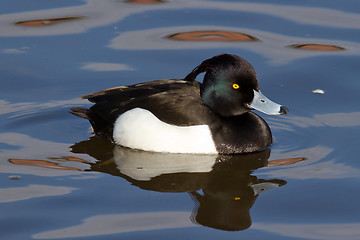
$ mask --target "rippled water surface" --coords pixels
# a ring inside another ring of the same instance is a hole
[[[0,225],[0,239],[108,239],[287,239],[354,240],[360,237],[360,156],[358,151],[360,130],[359,77],[360,47],[360,3],[354,0],[302,1],[281,1],[149,0],[19,1],[3,0],[0,9]],[[88,122],[68,113],[72,106],[90,107],[89,103],[78,96],[112,87],[165,78],[182,78],[203,60],[220,53],[232,53],[243,57],[252,63],[258,74],[261,89],[269,98],[288,107],[291,111],[287,116],[275,117],[259,114],[270,124],[276,143],[263,152],[241,156],[206,156],[150,153],[121,148],[91,135]]]

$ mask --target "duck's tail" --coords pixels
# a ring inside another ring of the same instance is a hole
[[[90,123],[92,127],[92,131],[97,135],[103,137],[107,139],[112,140],[113,124],[110,122],[104,119],[89,109],[78,107],[72,107],[70,113],[72,114],[85,119],[89,120]]]
[[[72,107],[70,113],[82,118],[90,120],[88,113],[88,109],[84,108],[77,107],[73,107],[73,109]]]

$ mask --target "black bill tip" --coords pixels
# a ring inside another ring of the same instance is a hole
[[[281,106],[280,109],[280,114],[287,114],[289,112],[288,108],[287,108],[283,106]]]

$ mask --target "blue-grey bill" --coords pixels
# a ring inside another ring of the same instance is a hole
[[[266,97],[259,91],[254,90],[254,96],[253,101],[249,104],[249,108],[254,109],[269,115],[276,115],[285,114],[288,112],[287,108],[286,108],[281,105],[274,102],[270,100]]]

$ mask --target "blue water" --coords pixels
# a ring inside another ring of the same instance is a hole
[[[0,4],[0,233],[1,239],[185,239],[285,239],[356,240],[360,234],[360,207],[359,203],[360,169],[358,149],[360,128],[359,85],[360,35],[360,3],[354,0],[334,1],[237,1],[193,0],[161,1],[155,4],[134,3],[111,0],[63,1],[5,1]],[[89,103],[78,96],[112,87],[165,78],[182,78],[202,61],[219,53],[236,54],[248,60],[257,71],[261,90],[269,98],[288,107],[291,111],[287,116],[275,117],[260,114],[270,125],[276,142],[267,151],[247,156],[229,157],[153,154],[116,147],[101,139],[91,137],[89,122],[69,114],[70,108],[76,106],[89,107]],[[167,37],[178,33],[208,31],[233,32],[255,36],[259,41],[242,42],[174,40]],[[293,48],[293,44],[308,45],[311,49]],[[323,93],[313,93],[318,88]],[[319,49],[320,45],[328,50]]]

